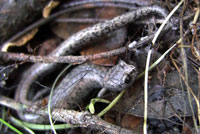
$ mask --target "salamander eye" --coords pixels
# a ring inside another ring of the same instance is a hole
[[[124,75],[123,81],[127,84],[129,84],[131,82],[131,78],[130,75],[126,75],[125,77]]]

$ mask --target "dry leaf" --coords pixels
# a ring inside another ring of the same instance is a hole
[[[24,45],[25,44],[35,36],[38,31],[38,28],[37,28],[33,30],[29,33],[25,35],[16,41],[14,42],[9,42],[3,45],[3,48],[2,46],[1,51],[6,52],[7,52],[8,48],[11,46],[18,46],[19,47]]]
[[[131,129],[138,132],[142,132],[143,118],[137,117],[130,115],[127,114],[126,116],[125,114],[121,122],[122,127],[126,128]]]
[[[111,111],[110,111],[104,115],[104,120],[107,122],[114,124],[116,124],[115,117],[116,119],[115,115],[116,114]]]
[[[52,9],[53,9],[57,6],[59,5],[59,1],[53,1],[53,0],[49,2],[48,5],[47,4],[43,10],[43,17],[46,18],[48,17]]]

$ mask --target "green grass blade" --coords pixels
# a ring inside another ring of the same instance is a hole
[[[23,133],[13,126],[1,118],[0,117],[0,122],[5,125],[12,130],[18,134],[23,134]]]
[[[49,119],[52,129],[54,133],[54,134],[58,134],[57,133],[54,126],[52,119],[51,113],[51,109],[50,104],[51,104],[51,100],[55,86],[58,80],[62,75],[63,73],[69,69],[72,65],[73,64],[69,64],[67,67],[62,70],[60,74],[59,74],[54,82],[50,93],[48,105],[48,111]]]
[[[25,126],[31,129],[36,130],[51,130],[51,125],[37,124],[25,122],[19,120],[13,117],[11,117],[10,120],[16,125],[21,127]],[[57,124],[53,126],[55,127],[54,128],[57,130],[65,129],[70,128],[76,127],[78,126],[67,124]]]

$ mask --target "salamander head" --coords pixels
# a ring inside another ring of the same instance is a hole
[[[108,89],[109,90],[116,91],[120,91],[124,89],[128,86],[132,84],[135,80],[137,75],[137,71],[136,66],[132,65],[130,65],[121,60],[120,60],[118,64],[110,69],[111,70],[107,73],[106,78],[104,84],[104,88]]]

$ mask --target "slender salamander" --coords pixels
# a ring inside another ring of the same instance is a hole
[[[57,108],[74,109],[83,104],[83,100],[86,100],[91,97],[91,94],[96,95],[101,88],[102,88],[115,91],[120,91],[126,88],[134,82],[137,75],[137,70],[135,66],[134,65],[130,65],[126,63],[122,60],[120,60],[118,64],[112,67],[107,67],[99,65],[91,64],[86,63],[78,66],[71,70],[62,80],[58,85],[54,91],[53,94],[51,101],[51,108]],[[40,123],[44,122],[48,120],[47,117],[45,117],[38,115],[25,113],[23,114],[19,114],[20,118],[23,120],[30,122]],[[38,103],[35,105],[41,106],[42,104],[42,100],[35,102],[32,103]]]
[[[167,12],[162,7],[156,6],[147,6],[149,7],[145,7],[137,8],[139,9],[124,14],[107,21],[100,23],[97,24],[87,28],[73,35],[58,46],[50,55],[53,56],[69,55],[79,50],[85,46],[89,43],[96,40],[103,36],[116,30],[128,24],[129,23],[146,16],[150,14],[155,14],[161,17],[165,17],[167,16]],[[28,90],[33,82],[34,81],[39,77],[43,77],[48,73],[52,71],[56,66],[56,64],[54,63],[48,64],[40,63],[36,63],[24,74],[21,81],[18,86],[16,93],[15,98],[19,101],[26,104],[32,104],[32,102],[27,99]],[[114,89],[112,90],[116,90],[118,89]],[[115,85],[112,86],[115,87]]]

